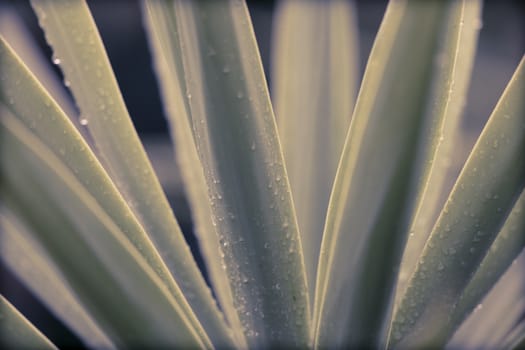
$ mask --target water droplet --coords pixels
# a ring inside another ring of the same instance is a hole
[[[53,62],[55,65],[59,65],[61,63],[61,59],[57,58],[59,57],[55,57],[53,58]]]
[[[82,117],[79,119],[79,123],[83,126],[89,125],[88,124],[88,119],[84,117]]]

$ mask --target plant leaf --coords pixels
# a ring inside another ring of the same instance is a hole
[[[380,347],[386,344],[386,322],[389,318],[395,281],[412,216],[429,173],[428,162],[433,159],[439,142],[445,118],[450,116],[449,109],[456,101],[450,98],[455,79],[459,79],[454,66],[457,55],[465,55],[468,69],[474,53],[472,49],[461,53],[456,41],[464,35],[475,42],[477,30],[475,22],[479,15],[479,1],[441,2],[395,1],[390,2],[377,36],[369,59],[332,191],[321,250],[314,307],[314,346]],[[464,96],[467,84],[461,81],[454,92],[460,98]]]
[[[25,218],[33,228],[38,228],[38,238],[54,258],[82,302],[101,326],[106,330],[116,346],[158,345],[163,346],[206,346],[195,331],[178,304],[158,277],[96,201],[75,178],[72,172],[65,167],[56,156],[13,116],[4,110],[2,114],[0,131],[2,143],[0,148],[1,190],[6,203],[17,214]],[[36,207],[34,203],[46,203]]]
[[[76,178],[96,200],[117,226],[121,229],[163,281],[203,339],[207,338],[202,327],[193,313],[179,287],[140,224],[102,167],[80,135],[68,119],[9,47],[2,39],[0,43],[0,63],[2,67],[2,82],[0,92],[1,99],[7,103],[13,114],[54,152],[74,174]],[[204,300],[200,310],[208,310]],[[27,96],[31,96],[30,104],[27,100]],[[213,302],[208,294],[209,304]]]
[[[445,74],[436,77],[436,87],[443,95],[442,102],[435,106],[435,113],[441,114],[443,118],[437,123],[434,131],[438,142],[434,143],[429,160],[429,164],[426,168],[426,180],[418,199],[410,229],[410,236],[405,247],[397,285],[396,300],[400,297],[404,291],[409,278],[416,267],[418,258],[446,199],[446,195],[451,189],[446,182],[454,154],[454,150],[457,145],[458,131],[472,72],[477,41],[478,31],[481,25],[480,19],[481,6],[480,2],[474,0],[471,4],[467,4],[463,11],[456,13],[462,17],[463,25],[457,26],[457,18],[450,19],[455,23],[450,23],[448,29],[453,32],[444,44],[447,50],[437,57],[436,64],[441,65]]]
[[[174,143],[174,148],[184,184],[185,191],[190,203],[197,237],[204,257],[213,287],[236,340],[237,346],[241,348],[247,348],[246,341],[233,299],[230,283],[223,269],[223,261],[218,248],[220,244],[216,228],[212,221],[212,210],[208,195],[206,180],[200,161],[192,131],[188,98],[186,94],[186,89],[180,44],[173,7],[173,1],[163,1],[150,0],[141,2],[143,16],[151,50],[154,59],[156,73],[165,108],[166,115]]]
[[[58,349],[36,328],[2,295],[0,295],[0,340],[2,345],[8,348],[27,348],[50,349]]]
[[[70,87],[84,119],[88,122],[87,126],[102,157],[103,163],[126,200],[153,242],[172,275],[179,284],[182,291],[188,302],[207,332],[227,340],[229,336],[209,290],[193,258],[158,180],[137,135],[129,116],[98,32],[85,1],[77,0],[64,2],[60,1],[45,0],[31,2],[48,39],[54,51],[55,62],[59,62],[65,76],[71,83]],[[191,310],[184,307],[184,311],[191,320]],[[200,332],[201,338],[206,339],[206,334]],[[201,328],[195,323],[196,330]]]
[[[305,274],[295,216],[268,93],[248,12],[243,1],[200,2],[174,1],[174,23],[177,33],[171,40],[179,40],[174,49],[180,48],[183,72],[177,72],[177,76],[184,77],[187,109],[198,155],[206,182],[207,192],[211,207],[212,223],[218,235],[220,263],[228,277],[233,301],[249,347],[289,346],[306,347],[309,336],[309,309]],[[180,62],[171,62],[173,69],[180,69]],[[187,152],[194,152],[189,141]],[[172,92],[180,94],[182,89],[178,88]],[[207,259],[217,259],[216,253]]]
[[[453,333],[470,313],[479,305],[482,299],[490,290],[523,250],[525,246],[525,192],[522,191],[520,196],[486,255],[481,262],[473,277],[465,288],[447,323],[448,331],[448,337],[452,337]]]
[[[95,348],[115,349],[114,346],[103,331],[96,324],[90,315],[79,302],[65,278],[53,262],[52,258],[45,252],[43,248],[31,235],[27,230],[8,209],[2,208],[0,215],[0,224],[2,228],[0,232],[1,252],[0,257],[4,263],[53,313],[73,330],[82,340],[88,346]]]
[[[356,11],[352,2],[344,1],[280,1],[274,21],[273,50],[272,98],[296,210],[303,248],[310,295],[314,295],[315,279],[323,229],[330,193],[352,111],[356,93],[358,76],[358,53]]]
[[[525,313],[525,277],[523,274],[523,266],[525,266],[525,251],[522,252],[482,301],[462,324],[448,343],[446,347],[451,350],[454,349],[503,348],[503,344],[512,327],[518,323]]]
[[[52,63],[47,59],[39,48],[35,40],[14,8],[3,4],[0,13],[0,33],[7,43],[8,41],[14,50],[31,72],[35,75],[47,91],[59,105],[66,115],[71,117],[76,116],[75,108],[72,99],[67,94],[66,90],[52,70]],[[71,121],[78,126],[78,118],[71,118]]]
[[[472,151],[434,228],[422,254],[417,268],[411,280],[394,319],[390,341],[390,346],[439,346],[447,339],[446,335],[447,323],[463,292],[497,235],[525,185],[525,160],[522,153],[525,148],[525,102],[522,97],[525,86],[525,56],[521,61]]]

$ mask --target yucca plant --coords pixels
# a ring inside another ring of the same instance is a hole
[[[441,209],[440,198],[471,73],[480,21],[480,1],[390,1],[357,90],[355,8],[345,1],[281,2],[276,12],[274,37],[272,106],[246,4],[239,0],[223,1],[143,0],[143,17],[179,167],[211,283],[210,290],[191,253],[131,121],[93,19],[85,1],[32,0],[33,7],[80,112],[79,119],[40,69],[28,67],[14,48],[21,43],[0,39],[0,146],[2,262],[91,348],[167,347],[176,348],[327,348],[520,347],[525,339],[523,276],[525,155],[525,82],[523,58],[498,102]],[[2,296],[2,342],[11,347],[54,347]],[[476,307],[485,299],[485,308]]]

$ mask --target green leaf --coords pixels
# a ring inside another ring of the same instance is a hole
[[[471,4],[467,3],[462,11],[457,11],[456,16],[462,16],[459,23],[464,23],[461,27],[457,27],[458,19],[453,17],[446,27],[452,33],[444,35],[449,39],[444,43],[445,49],[436,59],[436,64],[441,65],[443,70],[444,74],[436,76],[434,89],[441,93],[440,102],[434,106],[434,112],[443,116],[436,125],[434,131],[438,142],[434,143],[430,151],[429,164],[426,168],[425,183],[420,193],[410,229],[410,235],[405,247],[397,285],[396,300],[400,297],[404,291],[409,278],[415,269],[420,254],[451,188],[446,182],[450,174],[450,165],[458,146],[457,142],[460,132],[460,123],[472,72],[477,41],[478,31],[481,25],[480,13],[481,9],[480,2],[474,0]]]
[[[10,6],[3,4],[0,13],[0,33],[5,40],[10,43],[13,49],[32,73],[36,76],[45,89],[59,105],[66,115],[70,116],[72,122],[79,126],[78,120],[71,97],[67,94],[66,89],[55,73],[52,68],[52,64],[39,47],[36,41],[27,28],[22,19],[15,9]]]
[[[32,2],[33,6],[46,35],[54,51],[55,62],[59,62],[84,119],[98,149],[105,167],[157,249],[172,275],[178,283],[192,310],[183,305],[184,311],[191,320],[191,315],[194,311],[203,327],[194,322],[195,329],[203,328],[207,332],[227,340],[229,335],[209,290],[193,258],[158,180],[137,135],[127,111],[97,29],[85,1],[77,0],[64,2],[60,1],[45,0]],[[207,335],[199,331],[201,337],[205,343]]]
[[[95,348],[115,349],[114,346],[103,331],[96,324],[91,316],[79,302],[65,278],[53,262],[52,258],[45,251],[41,245],[31,235],[26,227],[7,208],[2,208],[0,215],[0,232],[1,252],[0,257],[7,268],[11,270],[24,284],[41,301],[63,322],[79,336],[86,345]]]
[[[1,121],[0,174],[2,181],[1,192],[7,206],[26,220],[38,234],[38,238],[57,262],[76,294],[98,323],[108,334],[117,347],[144,345],[175,346],[205,346],[177,302],[162,283],[160,279],[96,201],[75,178],[72,172],[63,165],[60,160],[19,121],[7,111],[3,110]],[[35,208],[34,203],[46,203]]]
[[[505,338],[513,328],[513,326],[518,324],[522,318],[525,311],[525,277],[523,273],[523,266],[525,266],[525,251],[523,251],[493,287],[487,295],[463,323],[455,333],[451,340],[447,344],[447,348],[452,349],[456,349],[501,348]]]
[[[305,260],[310,295],[314,295],[315,279],[323,229],[330,193],[352,111],[356,93],[358,76],[358,53],[356,11],[352,2],[344,1],[280,1],[274,18],[272,93],[277,121],[298,220]]]
[[[2,295],[0,295],[0,336],[1,344],[8,348],[17,348],[58,349],[36,328]]]
[[[156,73],[165,108],[166,115],[174,143],[174,149],[188,199],[191,206],[195,229],[214,290],[234,335],[238,347],[243,348],[247,347],[246,341],[234,302],[230,282],[224,272],[219,240],[216,228],[213,224],[211,203],[208,197],[207,184],[194,139],[191,124],[189,105],[186,89],[180,44],[173,7],[173,1],[163,1],[149,0],[141,2],[144,20],[151,50],[154,59]],[[217,346],[222,347],[220,343],[214,342]]]
[[[163,82],[164,95],[175,101],[184,101],[201,167],[195,172],[198,177],[204,176],[214,229],[217,234],[213,241],[219,243],[219,262],[228,278],[232,300],[249,347],[289,346],[306,347],[309,336],[309,308],[305,274],[295,216],[267,89],[255,40],[246,6],[243,1],[200,2],[174,1],[173,15],[165,20],[171,31],[171,40],[179,41],[164,44],[169,54],[162,60],[170,59],[170,72],[185,80],[168,90]],[[202,213],[207,210],[202,201],[202,195],[191,196],[194,208],[201,206]],[[178,146],[186,147],[178,152],[194,153],[191,142],[178,141]],[[175,54],[179,50],[182,55],[182,67]],[[208,261],[217,260],[217,253],[212,253]],[[200,227],[210,227],[206,222]],[[180,115],[174,122],[180,122]]]
[[[448,338],[452,336],[454,330],[458,329],[461,324],[465,319],[480,303],[482,299],[490,290],[523,250],[525,246],[525,191],[522,192],[491,247],[481,262],[474,275],[464,290],[447,323]]]
[[[417,268],[409,283],[408,288],[397,311],[392,327],[390,346],[406,347],[411,346],[440,346],[447,338],[447,325],[461,295],[487,253],[525,185],[525,160],[522,153],[525,148],[525,101],[522,95],[525,88],[525,57],[521,61],[471,153],[434,228],[422,254]]]
[[[329,346],[379,347],[384,345],[396,277],[412,216],[429,173],[428,162],[433,160],[449,110],[457,101],[450,98],[453,90],[460,100],[464,95],[467,83],[461,81],[454,86],[457,75],[455,69],[468,69],[474,52],[470,49],[461,53],[457,41],[465,35],[470,40],[476,40],[479,5],[478,1],[440,2],[396,1],[389,4],[371,52],[332,192],[321,250],[314,307],[314,346]],[[455,67],[457,55],[466,55],[467,67]]]
[[[179,287],[135,216],[122,197],[105,171],[78,132],[56,104],[10,48],[2,39],[0,49],[0,63],[2,67],[0,98],[6,103],[13,114],[28,128],[51,149],[74,174],[76,178],[96,200],[113,221],[125,234],[163,281],[186,314],[203,339],[207,338],[199,322],[193,313]],[[201,309],[207,310],[205,300]],[[211,295],[205,299],[212,303]],[[28,96],[32,96],[30,101],[26,101]]]

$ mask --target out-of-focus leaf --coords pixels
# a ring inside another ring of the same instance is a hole
[[[272,98],[282,144],[301,236],[310,295],[314,296],[315,278],[323,230],[330,193],[352,111],[356,93],[358,77],[358,53],[356,11],[351,1],[281,1],[277,7],[274,21],[273,50]]]
[[[0,257],[7,267],[44,303],[50,310],[79,336],[86,345],[95,348],[113,349],[114,346],[105,334],[96,324],[86,310],[79,302],[66,280],[54,263],[52,259],[26,229],[8,209],[2,208],[0,215]]]

